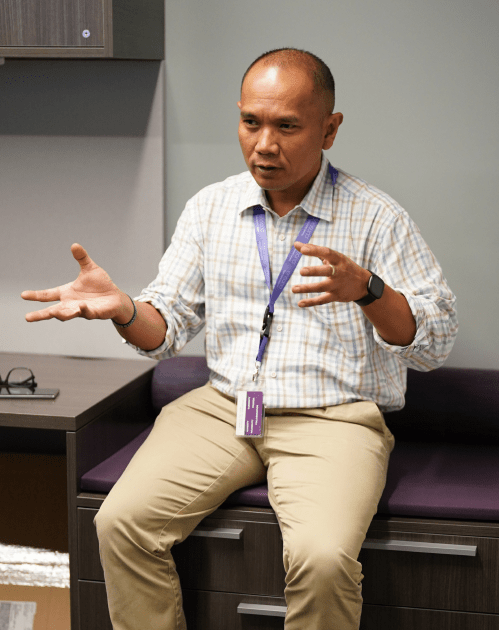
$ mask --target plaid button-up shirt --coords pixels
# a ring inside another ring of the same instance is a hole
[[[361,400],[375,401],[384,412],[399,409],[404,405],[407,366],[424,372],[440,366],[451,351],[457,332],[455,298],[444,277],[440,266],[408,214],[389,195],[340,169],[334,190],[328,171],[328,159],[323,155],[320,172],[301,204],[282,218],[271,210],[264,193],[248,171],[204,188],[189,201],[178,222],[171,244],[161,259],[157,278],[135,299],[152,303],[168,323],[166,338],[159,348],[149,352],[133,347],[142,355],[160,359],[172,357],[206,325],[206,355],[212,386],[233,397],[237,389],[250,383],[255,366],[263,317],[269,298],[256,243],[252,207],[259,204],[265,209],[272,282],[276,280],[286,258],[309,213],[320,219],[310,242],[338,251],[380,276],[386,283],[406,297],[417,324],[416,336],[411,344],[405,347],[390,345],[383,340],[357,304],[334,302],[316,307],[300,308],[297,303],[304,295],[291,292],[292,285],[321,280],[315,277],[303,277],[299,273],[303,266],[321,264],[317,258],[302,256],[290,280],[276,303],[270,337],[260,371],[266,406],[270,408],[300,408],[323,407]]]

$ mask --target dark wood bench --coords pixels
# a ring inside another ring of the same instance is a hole
[[[499,371],[445,367],[426,373],[409,370],[405,409],[384,416],[397,442],[391,456],[386,486],[359,557],[364,569],[362,629],[441,630],[499,630]],[[182,584],[185,612],[189,630],[283,629],[285,611],[282,542],[278,522],[268,500],[266,483],[238,490],[180,545],[172,550]],[[153,372],[151,398],[153,415],[138,424],[134,438],[119,442],[115,452],[80,475],[80,496],[92,499],[94,508],[78,510],[80,585],[80,630],[113,630],[108,617],[104,580],[93,521],[96,511],[152,428],[151,418],[168,402],[207,382],[209,374],[204,357],[181,357],[158,363]],[[108,442],[114,429],[107,423],[106,434]],[[97,439],[99,428],[95,426],[93,439]]]

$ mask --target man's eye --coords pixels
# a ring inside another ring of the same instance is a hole
[[[252,126],[256,125],[256,121],[252,119],[245,119],[244,121],[246,125]]]
[[[291,129],[295,127],[295,125],[290,123],[284,123],[280,125],[282,126],[280,127],[287,129],[287,130]]]

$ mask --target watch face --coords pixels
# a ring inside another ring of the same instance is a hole
[[[384,288],[384,284],[383,280],[373,273],[369,282],[368,289],[369,293],[377,299],[381,298]]]

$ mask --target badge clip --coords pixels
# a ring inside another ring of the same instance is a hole
[[[259,370],[261,366],[261,362],[257,361],[256,360],[255,366],[255,370],[252,378],[253,382],[256,382],[257,379],[259,374]]]
[[[274,313],[269,311],[269,304],[267,306],[263,320],[263,324],[262,329],[260,335],[260,342],[262,341],[264,336],[269,338],[271,325],[272,323]]]

